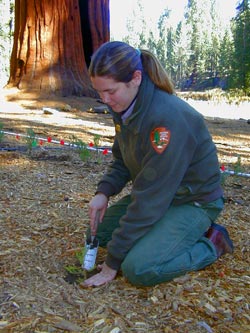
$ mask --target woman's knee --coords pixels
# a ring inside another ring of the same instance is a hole
[[[137,270],[138,268],[136,264],[136,261],[138,261],[138,259],[136,260],[128,255],[124,260],[121,266],[122,272],[123,272],[123,276],[132,284],[136,285],[137,283],[138,276],[137,275]]]
[[[131,256],[127,256],[123,262],[121,267],[123,274],[123,276],[132,284],[138,286],[148,286],[152,284],[149,282],[150,278],[150,272],[148,271],[148,267],[145,271],[145,266],[143,269],[141,258],[134,258]]]

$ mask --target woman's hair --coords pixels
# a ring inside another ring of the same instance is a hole
[[[165,70],[157,58],[149,51],[136,49],[126,43],[117,41],[104,43],[92,56],[89,68],[89,73],[90,77],[101,76],[106,76],[112,78],[116,81],[126,83],[132,80],[134,72],[137,70],[147,73],[150,78],[158,88],[170,94],[174,93],[173,85]]]

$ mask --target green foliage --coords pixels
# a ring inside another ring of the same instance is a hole
[[[100,151],[99,151],[98,147],[100,143],[100,140],[101,136],[96,134],[94,137],[94,146],[96,149],[95,153],[96,155],[96,160],[99,165],[102,161],[102,155],[100,155]]]
[[[93,150],[90,149],[86,143],[85,143],[80,139],[75,136],[72,136],[71,138],[71,142],[74,147],[77,147],[79,154],[80,157],[83,162],[89,161],[90,159],[98,163],[101,163],[102,161],[102,154],[101,156],[100,151],[98,148],[100,141],[101,136],[96,134],[93,139],[94,143],[92,144]]]
[[[249,1],[244,0],[237,7],[238,11],[236,17],[234,18],[232,27],[233,31],[234,42],[233,65],[233,71],[234,75],[231,81],[232,87],[239,87],[248,92],[250,88],[250,8]]]
[[[95,135],[93,141],[94,139],[94,146],[97,148],[99,145],[101,136],[97,134]]]
[[[81,251],[77,251],[76,253],[76,257],[80,264],[82,264],[84,256],[85,256],[86,252],[85,246]]]
[[[246,73],[245,78],[245,85],[244,90],[247,96],[250,96],[250,70]]]
[[[218,69],[219,73],[222,73],[222,75],[227,76],[231,74],[232,74],[232,66],[233,58],[234,46],[231,34],[231,32],[227,29],[224,34],[219,46],[219,53],[220,55],[218,61]]]
[[[84,247],[81,251],[77,251],[75,255],[78,262],[76,265],[71,265],[65,266],[65,269],[68,274],[69,274],[70,278],[68,276],[68,280],[71,280],[71,282],[75,282],[80,283],[84,280],[86,279],[86,273],[82,268],[83,259],[85,254],[86,250]]]
[[[31,154],[32,148],[37,146],[37,143],[35,134],[33,130],[34,129],[28,128],[30,129],[27,129],[26,137],[25,138],[28,149],[28,153]]]
[[[65,268],[67,272],[74,275],[75,274],[81,274],[83,273],[81,267],[74,266],[72,265],[68,265],[70,266],[66,266]]]
[[[90,159],[91,154],[86,143],[85,143],[80,139],[73,135],[72,138],[72,145],[77,147],[79,153],[80,159],[84,162],[88,161],[89,157]]]
[[[141,0],[137,0],[137,11],[129,19],[127,28],[129,32],[124,41],[128,42],[136,47],[146,46],[157,56],[175,83],[177,88],[183,88],[183,84],[192,78],[192,85],[189,90],[213,88],[217,86],[224,89],[237,87],[244,90],[246,94],[250,94],[250,27],[249,0],[242,0],[238,6],[238,12],[236,16],[232,21],[232,26],[223,24],[222,20],[218,15],[218,0],[203,1],[193,0],[189,0],[186,7],[184,19],[175,26],[170,24],[171,16],[171,11],[166,7],[160,16],[158,22],[158,29],[156,32],[146,26]],[[207,77],[196,87],[197,79],[205,76]],[[133,31],[137,31],[136,40]],[[138,20],[142,23],[138,26]]]
[[[222,187],[226,185],[228,177],[229,177],[229,175],[225,173],[222,173],[221,176],[221,183]]]
[[[242,168],[241,157],[239,154],[237,157],[237,160],[234,165],[234,171],[237,175],[237,173],[241,173],[243,171]]]
[[[201,1],[193,0],[187,1],[184,18],[174,26],[171,22],[172,14],[167,5],[159,17],[158,26],[150,28],[143,12],[144,8],[142,0],[137,0],[135,10],[127,20],[127,27],[128,33],[123,40],[136,47],[150,49],[159,59],[168,72],[171,78],[175,83],[177,88],[183,88],[183,84],[192,78],[194,85],[189,89],[206,89],[208,85],[195,86],[196,78],[206,75],[208,79],[207,84],[214,84],[212,78],[219,76],[222,80],[223,88],[242,88],[246,94],[250,94],[250,0],[239,0],[237,7],[237,13],[232,21],[231,26],[223,24],[217,13],[218,0]],[[14,0],[0,1],[0,83],[6,83],[8,75],[14,24]],[[88,158],[83,151],[82,159]]]

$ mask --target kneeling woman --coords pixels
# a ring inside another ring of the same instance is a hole
[[[105,262],[99,266],[100,272],[85,281],[84,286],[98,286],[113,280],[120,269],[125,277],[133,284],[147,286],[159,284],[191,271],[201,269],[210,264],[225,253],[233,251],[233,245],[225,228],[214,223],[223,208],[223,195],[220,183],[220,172],[216,149],[202,116],[187,103],[175,95],[173,87],[165,71],[155,56],[149,51],[136,49],[123,42],[109,42],[102,45],[92,56],[89,72],[93,86],[99,94],[103,102],[109,106],[114,122],[116,133],[112,151],[114,159],[110,168],[98,184],[96,193],[89,205],[90,225],[91,232],[97,235],[101,246],[107,246],[107,256]],[[129,181],[133,181],[131,194],[108,207],[109,198],[121,192]],[[100,222],[96,231],[95,219],[97,212],[100,213]]]

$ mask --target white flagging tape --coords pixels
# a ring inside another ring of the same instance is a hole
[[[228,170],[221,170],[221,173],[232,175],[243,176],[241,177],[246,177],[250,178],[250,173],[234,172],[236,171]],[[10,132],[5,131],[1,130],[0,133],[2,133],[6,135],[9,135],[23,137],[28,138],[29,136],[22,134]],[[86,148],[90,150],[97,151],[107,151],[107,153],[111,153],[111,151],[110,149],[94,147],[87,146]],[[63,140],[63,145],[64,145],[75,148],[79,148],[78,145],[72,143],[64,142]],[[58,144],[62,145],[62,141],[55,140],[51,139],[49,142],[49,143]],[[39,141],[40,140],[46,142],[49,140],[41,137],[34,137],[34,139]]]
[[[62,141],[51,139],[48,142],[48,137],[47,139],[40,137],[36,137],[35,135],[34,140],[35,140],[47,142],[55,144],[58,144],[75,148],[79,148],[80,147],[76,144],[65,142],[62,143]],[[17,136],[20,137],[28,138],[30,136],[23,134],[15,133],[1,130],[0,133],[2,133],[6,135],[11,135],[17,137]],[[111,153],[111,150],[106,148],[102,148],[87,146],[86,149],[94,151],[107,151],[107,153]]]
[[[250,177],[250,173],[234,172],[236,171],[229,170],[225,170],[220,172],[223,174],[223,173],[226,174],[239,176],[246,177]]]

